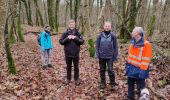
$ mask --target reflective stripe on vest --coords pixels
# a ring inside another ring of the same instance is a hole
[[[144,47],[138,48],[134,48],[133,45],[131,45],[129,50],[128,59],[128,63],[129,63],[135,66],[140,67],[140,69],[147,70],[151,59],[151,57],[148,57],[144,56],[145,54],[143,56]],[[145,44],[145,46],[147,42],[148,43],[146,40]],[[135,54],[136,52],[136,56]]]
[[[132,54],[129,54],[130,57],[135,58],[139,60],[151,60],[151,58],[147,57],[143,57],[141,58]]]

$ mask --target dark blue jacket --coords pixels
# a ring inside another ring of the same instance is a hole
[[[126,74],[128,77],[135,78],[140,78],[145,79],[149,78],[149,70],[142,70],[137,66],[135,66],[131,64],[127,63],[126,66]],[[136,41],[133,37],[131,40],[131,45],[132,43],[134,47],[139,48],[144,46],[144,36],[142,36],[142,37],[137,43]]]
[[[101,32],[97,39],[96,44],[96,57],[100,59],[100,58],[105,59],[113,59],[113,61],[117,61],[118,53],[118,46],[117,39],[114,32],[111,32],[107,35],[106,36],[104,32]],[[111,38],[111,42],[110,40]]]

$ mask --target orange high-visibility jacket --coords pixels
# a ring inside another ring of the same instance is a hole
[[[129,63],[137,67],[138,67],[143,70],[147,70],[151,60],[152,56],[152,48],[150,43],[146,40],[144,42],[144,46],[142,47],[134,47],[133,44],[131,44],[128,52],[128,63]]]

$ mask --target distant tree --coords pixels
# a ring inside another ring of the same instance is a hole
[[[54,28],[54,21],[55,23],[53,12],[54,14],[53,9],[54,5],[52,4],[54,4],[54,0],[47,0],[48,12],[49,25],[53,28]]]
[[[9,41],[9,37],[8,34],[9,36],[8,27],[8,23],[10,16],[14,13],[12,12],[7,12],[7,16],[5,17],[5,14],[0,16],[4,18],[6,18],[4,29],[4,33],[3,31],[4,35],[4,42],[6,54],[7,55],[8,67],[9,73],[14,74],[16,74],[17,73],[15,64],[11,53]],[[4,9],[7,11],[9,11],[9,7],[8,10]],[[5,5],[4,6],[3,4],[4,8],[6,8]],[[10,3],[10,0],[9,1]]]

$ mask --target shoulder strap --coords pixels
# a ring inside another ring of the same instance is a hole
[[[112,40],[113,40],[115,36],[114,32],[111,32],[111,34]]]
[[[99,39],[99,49],[100,47],[101,36],[103,32],[100,32]]]

